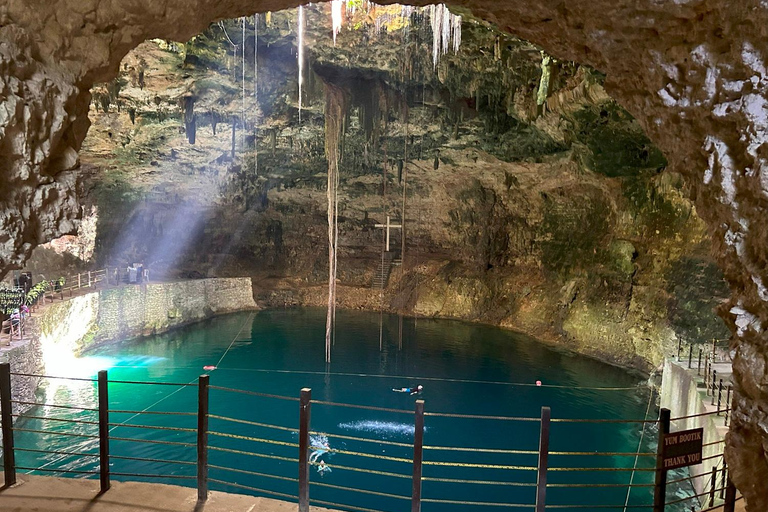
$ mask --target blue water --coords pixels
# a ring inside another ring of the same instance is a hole
[[[311,499],[315,501],[393,512],[409,507],[412,465],[403,461],[412,459],[414,397],[391,389],[422,384],[425,406],[423,510],[481,511],[499,507],[429,501],[484,502],[532,505],[535,499],[536,454],[446,450],[437,447],[532,451],[538,450],[541,407],[550,406],[554,419],[654,419],[658,414],[642,378],[598,361],[553,349],[526,336],[506,330],[454,321],[404,318],[401,338],[398,316],[339,310],[332,364],[324,364],[325,311],[314,309],[292,309],[228,315],[160,336],[117,343],[90,354],[88,360],[107,369],[110,381],[196,383],[200,373],[210,373],[210,385],[298,398],[301,387],[311,388],[313,400],[399,409],[399,413],[313,403],[311,413],[314,446],[321,446],[326,439],[332,450],[319,456],[332,470],[323,476],[311,467]],[[299,402],[211,389],[210,478],[228,483],[211,483],[211,489],[289,499],[297,494],[297,451]],[[180,430],[133,428],[126,425],[159,426],[194,429],[198,421],[194,415],[155,415],[112,412],[111,472],[129,474],[112,478],[194,485],[195,465],[136,461],[141,458],[195,462],[195,447],[137,442],[115,438],[195,443],[195,433]],[[653,472],[609,471],[562,471],[574,467],[633,468],[635,456],[552,455],[547,504],[611,505],[621,510],[627,498],[626,483],[649,485],[653,480]],[[637,423],[552,423],[550,451],[636,453],[643,425]],[[110,410],[192,412],[197,411],[197,387],[110,383],[109,398]],[[16,447],[98,454],[96,438],[17,432]],[[24,467],[89,472],[98,470],[98,459],[19,451],[16,463]],[[96,407],[95,383],[51,381],[41,393],[40,401]],[[96,434],[96,426],[44,420],[26,420],[18,425],[27,429]],[[39,407],[27,414],[53,418],[96,419],[95,413]],[[629,505],[646,505],[652,503],[652,487],[632,488]],[[437,413],[534,418],[530,422],[433,416]],[[648,424],[641,452],[653,452],[657,430]],[[563,484],[611,484],[600,488],[558,487]],[[652,468],[654,457],[641,457],[637,467]],[[383,495],[355,492],[338,487],[369,490]],[[205,365],[216,365],[216,371],[203,372]],[[89,474],[68,473],[75,477],[95,477]],[[94,377],[92,364],[84,376]],[[150,473],[158,478],[132,476]]]

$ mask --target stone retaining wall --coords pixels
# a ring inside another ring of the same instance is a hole
[[[156,334],[220,314],[257,309],[252,294],[251,278],[221,278],[122,286],[96,291],[61,301],[56,301],[44,307],[29,320],[26,339],[0,349],[0,362],[10,362],[12,371],[19,373],[44,373],[95,346],[115,340]],[[13,396],[15,400],[32,401],[40,382],[36,378],[12,377]]]
[[[661,407],[670,409],[672,418],[698,415],[708,412],[705,400],[709,399],[703,389],[700,390],[692,372],[689,371],[671,360],[667,359],[664,365],[661,393]],[[702,457],[705,461],[701,464],[688,467],[692,475],[703,475],[692,480],[697,494],[709,491],[712,469],[715,465],[722,469],[723,460],[722,455],[725,446],[723,442],[725,430],[722,426],[724,416],[711,415],[701,416],[671,422],[670,432],[703,427],[704,431]],[[719,480],[716,487],[721,488]],[[721,473],[718,472],[718,481]]]

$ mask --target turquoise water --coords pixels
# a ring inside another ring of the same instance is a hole
[[[312,467],[311,499],[354,507],[393,512],[409,507],[411,465],[400,460],[412,458],[414,396],[391,392],[394,387],[422,385],[427,414],[441,413],[539,418],[542,405],[551,407],[553,418],[630,419],[656,418],[657,412],[642,378],[597,361],[552,349],[518,333],[456,321],[404,318],[401,341],[398,316],[339,310],[332,364],[327,369],[324,360],[325,311],[314,309],[292,309],[228,315],[161,336],[117,343],[90,355],[89,378],[99,366],[109,370],[109,380],[195,383],[206,365],[218,366],[210,375],[210,385],[298,398],[301,387],[311,387],[314,400],[398,409],[401,413],[313,404],[311,412],[315,443],[327,438],[333,452],[321,455],[332,471],[322,476]],[[508,450],[502,453],[424,448],[423,510],[479,511],[499,508],[429,500],[534,504],[536,455],[508,451],[537,451],[539,439],[539,422],[426,416],[424,440],[425,446]],[[247,488],[261,488],[266,496],[288,498],[297,494],[297,456],[298,402],[211,389],[211,414],[231,419],[210,418],[210,478],[244,486],[211,483],[211,489],[260,494]],[[111,472],[158,475],[162,478],[116,476],[112,478],[194,485],[195,465],[136,461],[140,458],[194,462],[195,447],[135,442],[126,439],[195,443],[195,433],[179,430],[136,428],[128,425],[196,428],[196,416],[111,413]],[[626,483],[652,484],[654,473],[623,471],[566,471],[553,469],[549,475],[548,504],[611,505],[620,511],[627,499]],[[553,423],[551,431],[550,451],[636,453],[643,425],[635,423]],[[197,387],[110,383],[110,410],[196,412]],[[16,445],[21,448],[98,453],[97,439],[17,432]],[[88,472],[98,470],[97,458],[17,451],[17,464],[24,467]],[[96,407],[95,383],[51,381],[40,397],[48,403],[65,403]],[[75,417],[73,411],[39,407],[27,414],[50,418],[20,422],[22,428],[94,435],[96,426],[53,421]],[[550,455],[550,468],[633,468],[635,456]],[[646,505],[652,503],[652,487],[632,488],[629,505]],[[652,424],[646,427],[642,452],[653,452],[657,432]],[[558,485],[594,483],[614,485],[597,488],[562,487]],[[652,468],[655,459],[641,456],[638,468]],[[77,418],[95,420],[95,413],[84,412]],[[386,495],[355,492],[339,487],[362,489]],[[72,473],[68,476],[90,477],[94,475]]]

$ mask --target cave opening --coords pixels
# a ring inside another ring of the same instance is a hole
[[[84,98],[93,81],[115,77],[115,58],[149,36],[190,36],[209,20],[251,12],[228,6],[205,13],[193,22],[160,28],[147,20],[137,24],[146,27],[105,49],[98,46],[56,93],[67,100],[50,106],[53,96],[41,96],[53,113],[69,112],[41,154],[32,181],[18,181],[23,159],[7,159],[0,184],[10,191],[3,220],[3,272],[22,263],[35,245],[76,228],[79,215],[98,211],[93,262],[122,266],[134,260],[155,263],[158,277],[232,276],[257,268],[255,295],[264,304],[318,304],[329,263],[316,255],[322,243],[325,154],[323,104],[327,82],[341,86],[346,104],[340,177],[338,282],[341,289],[369,288],[381,263],[386,214],[407,228],[392,235],[402,261],[372,307],[420,315],[455,317],[518,329],[625,366],[651,369],[674,350],[676,339],[693,342],[730,337],[730,332],[712,310],[718,303],[738,346],[735,478],[746,483],[760,477],[744,473],[746,459],[764,475],[767,465],[760,453],[760,410],[765,271],[760,213],[762,209],[764,49],[752,40],[750,24],[743,34],[696,30],[739,15],[722,5],[702,14],[697,6],[678,4],[644,16],[624,5],[609,9],[613,27],[599,26],[596,8],[579,4],[560,13],[474,5],[479,18],[458,7],[453,12],[464,17],[458,58],[449,51],[434,65],[434,34],[407,31],[428,50],[411,53],[396,36],[380,47],[359,27],[390,28],[376,17],[339,30],[325,5],[304,7],[309,41],[321,30],[329,43],[308,43],[301,73],[291,19],[270,43],[266,15],[217,23],[191,41],[151,40],[140,45],[135,63],[123,62],[118,77],[93,89],[91,138],[85,141]],[[43,35],[33,44],[40,50],[17,59],[45,70],[62,56],[82,52],[83,45],[57,47],[56,37]],[[237,94],[251,86],[250,56],[259,72],[290,77],[280,86],[253,89],[253,120],[246,120],[247,94]],[[2,14],[2,28],[35,27],[27,8],[15,6]],[[33,146],[48,136],[20,122],[4,138],[27,137]],[[199,77],[210,51],[224,66],[208,83]],[[21,208],[24,187],[39,188],[34,208]],[[179,94],[153,94],[151,82],[160,78]],[[14,33],[10,54],[28,44],[27,35]],[[732,290],[728,291],[708,246],[712,243]],[[543,44],[545,49],[507,36],[510,29]],[[224,51],[205,46],[227,31]],[[765,493],[747,485],[758,508]],[[617,37],[636,25],[645,27],[636,35]],[[88,23],[120,29],[105,18]],[[605,88],[637,116],[637,120],[610,97]],[[169,9],[167,16],[178,22],[181,10]],[[157,51],[160,67],[143,55]],[[699,34],[681,42],[675,34]],[[474,45],[478,56],[461,55]],[[482,20],[498,20],[502,31]],[[322,24],[311,18],[323,9]],[[362,208],[366,197],[379,200]],[[433,79],[425,80],[431,62]]]

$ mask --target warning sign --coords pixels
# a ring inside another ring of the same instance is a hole
[[[665,435],[663,440],[664,444],[662,452],[664,470],[669,470],[692,465],[700,464],[702,460],[703,436],[703,428],[689,430],[676,432]]]

